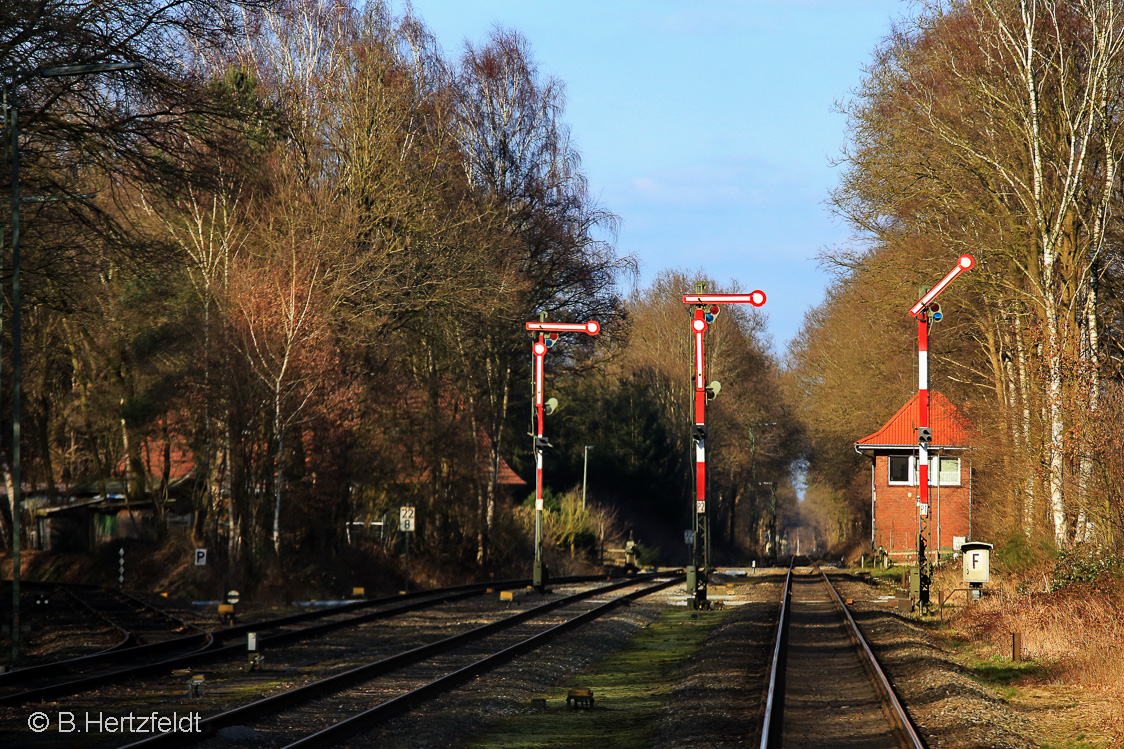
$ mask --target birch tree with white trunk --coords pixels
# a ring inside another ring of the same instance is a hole
[[[1059,548],[1073,540],[1073,518],[1082,518],[1089,500],[1082,481],[1070,482],[1068,462],[1078,452],[1068,412],[1096,410],[1096,384],[1087,397],[1074,382],[1073,363],[1083,356],[1098,370],[1100,346],[1096,281],[1105,246],[1106,216],[1116,191],[1121,134],[1117,112],[1124,101],[1118,81],[1124,54],[1124,16],[1114,0],[951,0],[924,4],[920,17],[897,30],[877,57],[852,114],[852,144],[843,161],[851,168],[834,200],[843,214],[878,243],[910,242],[939,248],[950,257],[967,250],[977,256],[980,271],[965,283],[964,291],[985,293],[1000,309],[976,315],[981,329],[1001,319],[1017,326],[1009,335],[1018,350],[992,358],[992,366],[1018,371],[994,372],[987,387],[1006,381],[1020,383],[1020,398],[1012,399],[996,388],[996,404],[1020,424],[1009,431],[1018,443],[1040,423],[1037,445],[1049,530]],[[1030,491],[1025,511],[1038,513]]]

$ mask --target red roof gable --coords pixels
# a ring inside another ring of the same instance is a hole
[[[504,458],[499,456],[499,469],[497,479],[498,485],[519,486],[524,486],[528,484],[510,466]],[[479,444],[484,448],[481,460],[482,475],[489,478],[492,469],[491,462],[491,455],[492,441],[489,435],[481,428],[477,435]]]
[[[398,483],[403,484],[425,483],[431,480],[431,476],[429,468],[422,465],[422,461],[416,457],[412,462],[413,470],[400,471],[394,480]],[[501,455],[499,462],[499,472],[497,478],[498,485],[505,486],[525,486],[529,483],[521,478],[510,466]],[[481,456],[478,476],[482,482],[490,479],[491,471],[491,463],[490,456],[486,454]]]
[[[405,484],[428,483],[431,479],[430,470],[419,455],[415,454],[408,462],[408,466],[401,467],[394,480],[397,484]],[[482,482],[490,479],[492,467],[491,460],[491,448],[492,442],[487,434],[480,428],[477,432],[477,443],[480,448],[479,469],[477,476]],[[502,486],[525,486],[529,483],[523,479],[513,470],[505,459],[500,455],[497,483]]]
[[[194,456],[177,436],[173,436],[170,442],[169,460],[169,475],[171,479],[180,479],[192,476],[194,469]],[[159,477],[163,475],[164,464],[163,442],[155,437],[144,437],[140,445],[140,456],[148,474],[153,477]],[[128,471],[128,455],[120,457],[116,467],[117,475],[124,476]]]
[[[500,459],[500,468],[498,478],[498,484],[502,485],[517,486],[527,485],[526,481],[519,477],[502,457]],[[485,470],[490,470],[490,466],[487,466]]]
[[[930,391],[929,419],[932,430],[932,447],[964,447],[971,443],[972,432],[970,424],[960,411],[940,392]],[[916,447],[918,443],[916,431],[919,411],[918,406],[919,393],[917,393],[879,430],[856,443],[857,448],[894,447]]]

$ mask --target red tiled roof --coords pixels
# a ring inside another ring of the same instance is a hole
[[[959,410],[940,392],[930,391],[929,421],[933,432],[931,447],[962,447],[971,444],[972,438],[971,425]],[[918,392],[884,425],[876,432],[856,442],[857,448],[890,447],[917,447]]]
[[[194,470],[194,456],[181,442],[177,437],[173,436],[170,453],[171,462],[170,478],[174,480],[191,476]],[[144,440],[141,445],[141,456],[145,466],[154,478],[162,475],[164,465],[163,443],[154,438]],[[501,456],[499,464],[498,484],[505,486],[524,486],[528,484],[513,470],[505,459]],[[479,444],[483,447],[480,470],[481,477],[490,477],[491,465],[489,451],[491,442],[482,430],[479,433]],[[128,466],[127,456],[121,458],[117,465],[117,475],[126,475]],[[411,479],[401,479],[405,481],[419,481],[428,480],[428,472],[422,471],[424,475]]]
[[[528,485],[510,466],[504,458],[499,456],[499,469],[497,479],[498,485],[519,486]],[[479,444],[482,448],[481,469],[484,477],[490,477],[491,471],[491,457],[492,441],[489,435],[481,428],[477,434]]]
[[[431,479],[430,469],[416,452],[407,462],[407,465],[400,467],[393,481],[399,484],[419,484],[428,483]],[[492,468],[491,459],[491,441],[488,435],[480,428],[477,432],[477,443],[480,449],[477,478],[482,481],[487,481],[490,477]],[[499,486],[525,486],[529,483],[521,478],[510,466],[504,458],[500,455],[497,482]]]
[[[415,458],[412,462],[414,470],[404,470],[399,472],[394,481],[400,484],[415,484],[428,483],[431,479],[430,469],[424,465],[420,459]],[[501,486],[525,486],[529,483],[521,478],[510,466],[501,455],[499,463],[499,471],[496,483]],[[478,477],[481,481],[488,481],[491,471],[491,463],[490,456],[486,454],[480,457]]]
[[[178,437],[173,436],[170,443],[170,469],[169,474],[171,479],[181,479],[192,475],[194,468],[194,456]],[[163,443],[158,438],[143,438],[140,447],[140,455],[146,470],[150,471],[152,476],[158,477],[162,475],[164,467]],[[128,455],[121,457],[116,466],[117,475],[125,475],[128,470]]]
[[[498,485],[520,486],[527,485],[527,482],[517,475],[505,460],[501,456],[500,460],[498,480]],[[490,465],[485,467],[485,471],[490,471]]]
[[[492,442],[488,434],[482,429],[477,429],[477,443],[481,452],[478,477],[484,482],[490,478],[492,468],[490,455]],[[497,483],[501,486],[525,486],[529,483],[520,477],[510,466],[506,459],[500,456]],[[414,460],[415,466],[413,471],[405,471],[395,479],[400,483],[424,483],[430,480],[428,468],[423,467],[418,460]],[[442,409],[458,415],[464,407],[462,399],[446,390],[442,390],[438,395],[438,401]],[[408,407],[420,411],[423,405],[423,398],[417,393],[407,396],[406,401]],[[454,414],[454,419],[459,418]]]

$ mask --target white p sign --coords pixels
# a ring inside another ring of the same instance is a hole
[[[195,566],[206,566],[207,550],[205,549],[196,549],[194,552],[194,562]]]

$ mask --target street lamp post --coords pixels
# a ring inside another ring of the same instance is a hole
[[[769,542],[771,556],[775,559],[779,557],[779,539],[777,533],[777,514],[776,491],[774,482],[758,482],[757,486],[769,486],[771,493],[771,534]]]
[[[929,456],[928,446],[932,439],[932,431],[929,421],[928,358],[928,328],[930,317],[935,322],[943,318],[936,298],[957,276],[973,267],[976,261],[969,253],[959,257],[955,266],[945,277],[928,291],[911,307],[910,312],[918,320],[918,386],[919,390],[917,439],[918,443],[918,503],[919,517],[917,542],[919,574],[919,604],[927,606],[929,599],[929,584],[931,580],[931,570],[927,560],[925,539],[928,533],[929,519]],[[939,536],[936,543],[939,554]]]
[[[695,455],[695,496],[693,518],[694,531],[692,535],[692,564],[687,567],[686,591],[692,597],[690,606],[695,609],[707,609],[707,585],[709,573],[709,542],[706,495],[706,462],[705,445],[707,433],[706,416],[706,403],[717,395],[721,387],[719,382],[706,383],[705,372],[704,339],[709,324],[714,322],[723,304],[747,303],[760,308],[767,300],[764,292],[756,290],[748,294],[704,294],[707,284],[700,282],[696,287],[697,294],[684,294],[682,303],[694,306],[691,324],[694,359],[694,419],[692,433]]]
[[[759,485],[756,479],[756,454],[757,444],[756,429],[760,427],[767,427],[776,426],[778,422],[757,422],[746,425],[750,436],[750,443],[751,447],[750,454],[751,459],[750,466],[750,478],[751,486]],[[731,539],[736,537],[737,498],[735,495],[735,500],[731,508]]]
[[[532,408],[536,418],[536,428],[533,441],[536,469],[535,536],[535,554],[532,579],[534,591],[543,592],[545,585],[545,574],[542,559],[542,535],[544,502],[543,493],[543,453],[549,443],[544,435],[544,415],[552,414],[557,405],[556,401],[552,404],[544,401],[544,368],[546,351],[554,345],[560,332],[583,332],[595,337],[600,330],[600,323],[591,320],[586,323],[546,323],[544,312],[539,322],[526,322],[526,329],[538,333],[532,344],[533,359]]]
[[[583,452],[583,471],[582,494],[582,503],[583,511],[586,507],[586,489],[587,481],[588,451],[594,447],[591,445],[585,445]]]
[[[20,418],[22,395],[21,362],[21,331],[20,250],[20,164],[18,108],[16,93],[19,82],[32,77],[60,77],[139,69],[142,63],[111,63],[40,68],[29,70],[8,70],[3,73],[2,93],[5,123],[8,131],[11,180],[12,252],[12,334],[13,340],[12,363],[13,407],[12,436],[12,495],[13,567],[12,600],[12,664],[18,660],[20,643],[19,605],[20,591],[20,535],[21,489]],[[28,200],[44,200],[39,196]]]

